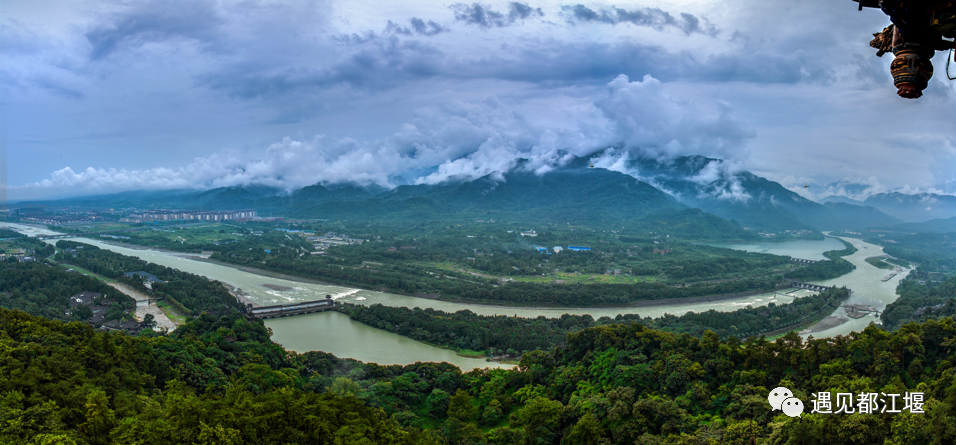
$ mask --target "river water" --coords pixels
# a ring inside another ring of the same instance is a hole
[[[902,268],[896,276],[885,282],[881,280],[892,273],[892,271],[878,268],[865,262],[866,258],[883,255],[883,247],[852,238],[840,237],[846,241],[851,243],[858,249],[856,253],[843,258],[856,265],[856,269],[850,273],[834,279],[818,281],[812,283],[828,286],[845,286],[854,292],[842,305],[859,305],[870,306],[882,312],[886,305],[896,300],[898,296],[895,292],[897,285],[908,274],[910,269]],[[823,259],[822,252],[829,250],[842,250],[845,246],[835,237],[827,237],[825,242],[791,241],[781,243],[735,244],[723,244],[719,246],[755,252],[764,252],[785,255],[806,259]],[[831,337],[861,331],[872,322],[879,324],[879,318],[874,315],[867,315],[858,319],[849,318],[843,306],[834,312],[832,317],[847,319],[845,323],[821,330],[822,324],[813,326],[807,331],[801,332],[801,336],[819,338]]]
[[[666,313],[680,315],[690,311],[699,312],[710,310],[731,311],[750,305],[757,307],[771,302],[788,303],[794,298],[768,293],[711,302],[663,305],[648,307],[590,308],[516,307],[459,303],[267,277],[230,266],[203,261],[203,256],[111,244],[97,239],[77,238],[75,240],[148,261],[205,276],[241,289],[247,299],[261,305],[266,305],[315,300],[331,295],[335,300],[367,305],[379,303],[387,306],[430,308],[450,312],[466,309],[481,315],[510,315],[524,317],[559,317],[563,314],[589,314],[596,318],[621,314],[639,314],[646,317],[659,317]],[[265,321],[273,331],[273,339],[288,349],[300,352],[320,350],[342,357],[385,364],[406,364],[418,361],[446,361],[465,369],[502,365],[484,360],[457,356],[453,351],[438,348],[356,322],[344,315],[332,311]],[[870,305],[880,310],[896,298],[895,287],[906,271],[886,282],[879,281],[889,273],[864,262],[865,258],[882,254],[882,247],[849,238],[859,248],[857,253],[846,258],[857,266],[856,270],[840,278],[819,282],[819,284],[845,286],[855,291],[848,303]],[[742,250],[786,255],[807,259],[821,259],[823,251],[843,249],[843,244],[829,237],[822,241],[791,241],[780,243],[731,244],[718,246]],[[867,316],[812,334],[816,338],[833,336],[861,330],[877,317]],[[44,229],[17,224],[0,223],[32,236],[57,233]],[[834,316],[846,317],[842,307]],[[807,291],[797,291],[794,296],[806,295]]]
[[[812,260],[824,260],[823,252],[831,250],[841,250],[846,247],[838,240],[832,237],[827,237],[821,241],[794,240],[774,243],[768,242],[741,244],[723,243],[709,243],[708,245],[748,251],[752,252],[767,253],[790,256],[796,258]]]

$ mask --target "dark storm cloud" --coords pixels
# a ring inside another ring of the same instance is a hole
[[[228,69],[203,76],[198,79],[199,84],[215,90],[223,91],[232,96],[247,99],[284,99],[295,93],[319,92],[332,86],[342,85],[367,90],[378,90],[397,87],[407,82],[432,77],[440,73],[440,65],[444,57],[442,53],[434,47],[415,40],[403,40],[396,37],[381,37],[372,34],[364,36],[353,35],[342,37],[350,43],[360,44],[358,49],[326,67],[293,66],[278,70],[248,64],[232,66]]]
[[[212,44],[216,39],[216,27],[224,21],[219,15],[213,2],[203,1],[164,0],[139,4],[117,15],[84,34],[91,46],[90,58],[94,60],[102,59],[123,48],[135,48],[149,42],[158,42],[176,38],[184,38]]]
[[[715,82],[749,82],[761,84],[796,83],[826,83],[835,80],[832,62],[800,52],[789,54],[779,54],[756,51],[743,51],[731,54],[704,56],[688,51],[675,51],[665,47],[631,42],[622,42],[610,44],[581,42],[577,43],[564,42],[545,47],[529,45],[501,55],[492,55],[477,60],[459,61],[454,67],[463,71],[459,74],[537,83],[544,82],[572,83],[583,81],[604,82],[622,73],[634,76],[649,74],[662,81],[689,80]]]
[[[509,12],[506,14],[493,10],[490,5],[484,5],[477,3],[472,3],[471,5],[461,4],[455,4],[450,7],[454,12],[456,20],[465,22],[467,24],[477,25],[483,28],[502,27],[514,25],[519,21],[534,17],[542,17],[544,14],[541,8],[534,8],[527,4],[512,1],[509,5]]]
[[[621,23],[628,23],[639,26],[662,30],[668,27],[676,28],[687,34],[698,33],[711,36],[717,35],[718,31],[716,27],[706,22],[702,24],[700,19],[689,13],[679,13],[680,18],[676,18],[670,13],[657,8],[648,7],[630,10],[615,7],[611,7],[597,12],[581,4],[570,6],[562,6],[562,10],[569,15],[572,21],[581,22],[594,22],[615,25]]]
[[[38,64],[25,69],[18,60],[33,58],[46,59],[49,47],[58,45],[57,40],[42,30],[17,20],[5,18],[0,21],[0,44],[2,44],[2,55],[6,63],[0,63],[0,77],[4,81],[0,85],[0,89],[11,88],[23,91],[35,86],[60,97],[72,99],[81,99],[86,96],[82,90],[82,80],[73,71],[76,67],[78,57],[56,57],[56,63]],[[11,69],[16,66],[20,69]]]
[[[373,92],[399,88],[408,83],[432,79],[494,79],[523,82],[551,87],[588,83],[593,85],[602,84],[622,73],[635,77],[647,74],[664,81],[745,82],[759,84],[827,84],[837,79],[832,62],[800,52],[781,54],[753,51],[707,56],[688,51],[675,51],[669,48],[632,42],[602,43],[578,42],[526,42],[512,45],[504,50],[478,57],[464,54],[448,53],[421,41],[371,34],[342,36],[339,41],[352,44],[339,60],[321,67],[300,65],[278,69],[253,63],[237,65],[198,78],[199,85],[242,99],[282,101],[284,109],[291,107],[290,102],[315,101],[314,95],[338,86]],[[296,108],[294,114],[307,112],[315,107]]]
[[[438,34],[449,31],[449,29],[431,20],[426,22],[422,19],[415,17],[413,17],[410,21],[412,28],[417,34],[429,36]]]
[[[411,27],[404,27],[388,20],[384,34],[397,34],[407,36],[420,35],[427,36],[431,36],[450,31],[450,29],[431,20],[426,21],[420,18],[414,17],[409,20]]]
[[[361,33],[344,34],[332,37],[334,40],[342,44],[351,45],[364,44],[397,35],[408,37],[414,37],[415,35],[426,36],[432,36],[450,31],[450,29],[431,20],[427,21],[416,17],[409,19],[410,26],[402,26],[388,19],[385,29],[380,35],[373,31],[368,31]]]
[[[87,190],[101,192],[134,189],[206,188],[244,184],[259,184],[292,189],[315,183],[352,183],[394,186],[397,175],[413,175],[418,183],[439,183],[455,178],[475,178],[490,174],[497,176],[523,163],[523,169],[543,173],[563,165],[575,156],[582,156],[609,146],[622,147],[606,153],[594,163],[619,171],[631,155],[668,156],[691,153],[713,155],[744,147],[754,136],[753,131],[737,118],[731,106],[721,101],[677,99],[669,95],[663,83],[649,76],[634,82],[622,74],[605,85],[605,92],[593,102],[600,115],[600,124],[583,126],[575,122],[542,124],[534,122],[493,96],[474,102],[456,102],[421,110],[384,139],[360,141],[352,138],[318,135],[311,139],[286,137],[259,152],[219,151],[210,155],[197,157],[181,167],[152,167],[142,169],[64,168],[55,171],[46,179],[24,186],[20,190]],[[711,168],[707,174],[719,175],[721,171]]]

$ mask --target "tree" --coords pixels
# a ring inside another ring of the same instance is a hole
[[[473,396],[471,396],[465,391],[459,389],[451,398],[449,402],[449,407],[447,413],[448,417],[456,418],[464,422],[470,422],[477,416],[478,410],[472,403]]]
[[[79,305],[73,311],[73,315],[74,315],[81,320],[87,320],[93,317],[93,313],[90,307],[86,305]]]
[[[571,430],[571,431],[562,443],[566,443],[570,445],[599,445],[601,439],[605,434],[605,430],[599,421],[589,412],[581,417]]]
[[[334,380],[328,391],[341,397],[356,397],[360,394],[361,388],[358,384],[350,379],[343,377],[339,377]]]
[[[109,401],[104,391],[95,388],[87,397],[87,401],[84,406],[86,409],[86,420],[83,424],[79,425],[79,429],[82,435],[92,444],[96,445],[109,443],[109,432],[116,426],[116,421],[113,410],[109,409]]]
[[[522,409],[516,415],[512,415],[511,426],[523,427],[522,444],[553,443],[557,433],[556,428],[558,424],[564,407],[560,402],[551,400],[544,397],[537,397],[528,401]]]
[[[143,319],[143,322],[145,326],[151,328],[156,326],[157,322],[155,321],[155,317],[151,314],[146,314]]]

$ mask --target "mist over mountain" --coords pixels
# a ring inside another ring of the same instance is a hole
[[[878,208],[841,203],[837,205],[823,205],[802,197],[779,184],[743,170],[738,170],[719,159],[697,156],[684,156],[665,161],[645,158],[627,158],[624,169],[670,193],[684,203],[721,217],[738,221],[744,226],[763,231],[797,230],[801,229],[834,230],[895,224],[901,221],[883,213]],[[598,159],[607,157],[607,152],[597,155]]]
[[[839,195],[828,195],[820,200],[821,203],[844,203],[856,205],[864,205],[864,202],[862,201]]]
[[[261,185],[223,187],[202,191],[132,192],[55,201],[60,204],[121,207],[160,208],[168,207],[214,210],[256,208],[262,216],[284,216],[297,218],[370,219],[382,218],[429,219],[506,218],[540,224],[565,223],[647,228],[679,220],[684,228],[699,224],[691,230],[700,234],[703,227],[720,227],[733,239],[743,239],[760,232],[781,232],[789,230],[839,230],[894,226],[904,221],[875,207],[845,202],[816,203],[793,192],[778,183],[748,172],[720,159],[694,155],[667,159],[643,157],[613,147],[587,156],[567,156],[565,162],[541,173],[539,166],[528,160],[520,160],[504,173],[492,173],[475,179],[463,176],[432,184],[403,185],[390,189],[347,182],[311,185],[292,191]],[[686,213],[689,208],[703,211]]]
[[[923,222],[935,219],[950,218],[956,216],[956,196],[931,193],[905,194],[898,192],[874,194],[865,200],[864,204],[878,208],[884,212],[907,222]]]

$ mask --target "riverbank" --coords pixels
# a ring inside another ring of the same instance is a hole
[[[156,323],[155,328],[164,329],[168,332],[172,332],[179,326],[186,323],[186,317],[177,314],[169,307],[164,308],[160,306],[158,301],[154,304],[149,303],[149,297],[136,290],[129,287],[122,283],[114,282],[107,284],[136,300],[136,304],[135,315],[138,321],[142,321],[146,314],[152,314]]]
[[[173,331],[179,326],[185,323],[185,317],[173,311],[172,307],[161,308],[158,303],[154,305],[148,303],[149,297],[134,289],[124,284],[92,272],[69,263],[62,263],[47,259],[47,261],[59,267],[79,273],[100,281],[114,288],[133,299],[136,303],[134,316],[138,321],[142,321],[146,314],[152,314],[156,323],[156,328],[165,329],[169,332]]]
[[[496,357],[487,355],[482,351],[477,351],[469,349],[458,348],[437,344],[426,340],[407,337],[403,337],[440,349],[454,352],[459,357],[475,359],[483,359],[486,361],[509,365],[514,365],[520,360],[520,356],[516,357],[512,356],[500,355]],[[333,310],[347,317],[354,322],[359,323],[370,328],[388,331],[379,327],[373,326],[351,317],[347,311],[340,306],[336,306]]]
[[[593,308],[608,309],[629,309],[645,307],[654,307],[674,304],[678,305],[722,301],[767,293],[767,290],[756,290],[725,294],[717,294],[694,297],[639,301],[626,305],[606,304],[594,304],[586,306],[580,306],[525,304],[521,302],[501,302],[486,300],[479,300],[444,296],[419,292],[410,294],[375,288],[362,288],[317,280],[295,275],[289,275],[254,267],[239,265],[189,254],[188,259],[210,263],[265,277],[309,284],[328,285],[375,292],[384,292],[417,298],[454,303],[475,305],[493,309],[499,308],[504,309],[511,308],[553,310],[576,310]],[[252,303],[255,307],[259,305],[239,294],[240,299],[245,303]],[[774,290],[782,290],[790,287],[778,287]],[[167,251],[172,254],[176,251]]]
[[[481,306],[490,309],[503,309],[578,310],[595,308],[610,310],[617,309],[626,310],[645,307],[657,307],[673,304],[680,305],[722,301],[766,293],[766,290],[755,290],[724,294],[715,294],[692,297],[638,301],[627,304],[590,304],[585,306],[553,305],[515,301],[481,300],[431,294],[421,292],[407,293],[377,286],[363,286],[352,283],[337,283],[250,266],[213,259],[196,252],[187,252],[157,247],[153,247],[110,240],[96,240],[104,244],[135,250],[150,250],[192,260],[235,269],[239,271],[266,277],[307,284],[341,287],[347,289],[386,293],[430,300],[460,304]],[[255,302],[237,294],[238,298],[245,304],[260,305]],[[740,280],[738,279],[716,280],[716,282]],[[780,275],[789,271],[782,271],[770,275]],[[784,289],[787,287],[778,287],[774,290]],[[672,287],[679,287],[682,285],[673,285]]]

